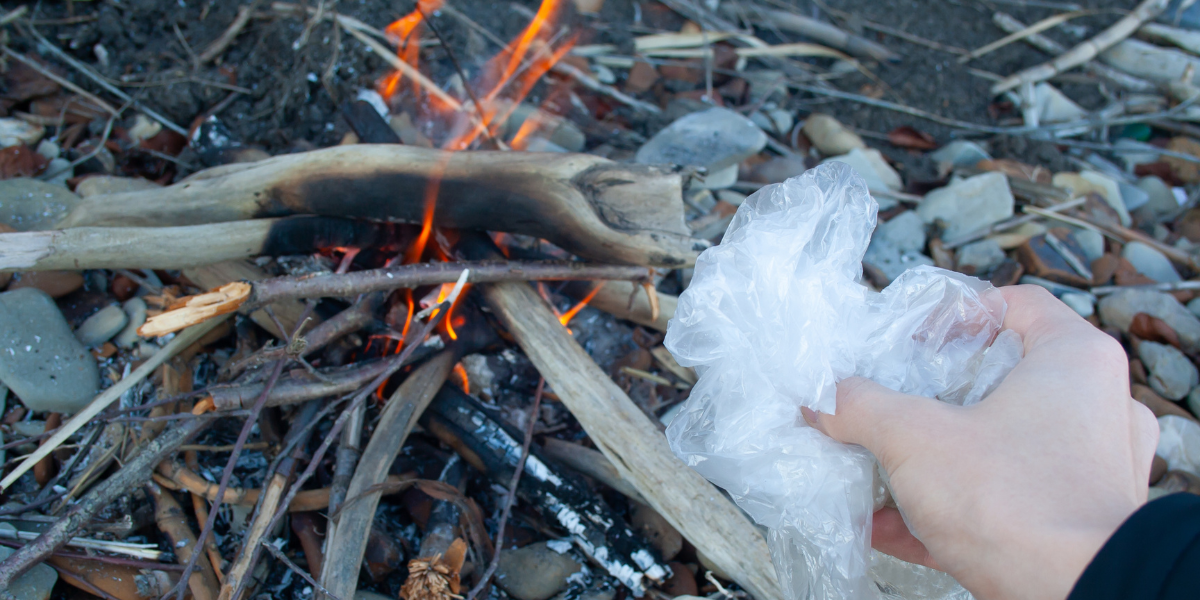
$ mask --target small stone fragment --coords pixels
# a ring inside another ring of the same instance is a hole
[[[1060,91],[1048,83],[1041,83],[1034,87],[1034,110],[1038,113],[1039,123],[1058,123],[1081,120],[1088,112],[1070,99]]]
[[[1121,256],[1128,261],[1139,272],[1157,282],[1177,282],[1183,280],[1168,258],[1156,249],[1141,242],[1133,241],[1124,245]]]
[[[1081,316],[1085,318],[1092,316],[1095,312],[1095,302],[1094,298],[1091,294],[1079,293],[1065,293],[1060,298],[1061,301]]]
[[[1014,209],[1014,199],[1005,175],[997,172],[990,172],[963,179],[954,180],[949,185],[929,192],[918,206],[917,212],[927,224],[939,219],[947,225],[943,238],[949,240],[977,232],[1013,215]]]
[[[1104,255],[1105,244],[1103,235],[1094,229],[1077,229],[1070,234],[1070,236],[1082,251],[1087,265]]]
[[[1191,410],[1193,414],[1200,414],[1200,387],[1195,387],[1188,395],[1186,399],[1187,407]]]
[[[865,149],[867,146],[861,137],[846,128],[835,118],[829,115],[821,113],[813,113],[805,120],[802,130],[817,149],[825,156],[832,156],[848,154],[855,149]]]
[[[81,200],[79,196],[61,186],[29,178],[22,177],[0,181],[0,222],[21,231],[34,231],[54,229],[59,221],[71,211]]]
[[[767,143],[766,134],[747,118],[729,109],[716,107],[693,113],[681,117],[659,132],[638,150],[635,161],[642,164],[675,164],[704,167],[712,173],[729,166],[737,166],[743,159],[758,153]]]
[[[1138,179],[1137,187],[1148,195],[1148,201],[1133,213],[1141,223],[1157,223],[1160,219],[1170,216],[1180,208],[1170,187],[1159,177],[1152,175]]]
[[[1172,346],[1150,341],[1142,341],[1138,348],[1139,357],[1149,372],[1149,383],[1151,388],[1170,400],[1181,400],[1200,382],[1200,373],[1188,358],[1181,352]]]
[[[7,147],[22,144],[33,146],[41,139],[45,131],[44,126],[31,124],[22,119],[10,117],[0,118],[0,147]]]
[[[1185,351],[1194,352],[1200,349],[1200,320],[1172,296],[1158,291],[1139,289],[1123,289],[1103,297],[1098,304],[1098,311],[1103,324],[1128,332],[1134,317],[1137,313],[1144,313],[1163,320],[1177,333]]]
[[[120,306],[111,305],[104,308],[87,318],[75,331],[76,338],[86,347],[93,347],[101,345],[123,330],[129,320],[128,316]]]
[[[846,163],[865,179],[869,189],[874,192],[884,192],[900,190],[903,186],[900,176],[887,162],[878,150],[857,148],[844,155],[836,156],[823,160],[822,164],[836,161]],[[881,210],[886,210],[896,203],[886,198],[877,198]]]
[[[510,595],[519,600],[547,600],[566,587],[568,577],[581,570],[581,565],[568,555],[557,552],[549,547],[546,542],[539,542],[514,550],[502,550],[496,572],[496,583]]]
[[[1101,196],[1106,204],[1116,213],[1122,226],[1129,227],[1132,222],[1121,195],[1119,186],[1117,181],[1101,173],[1094,171],[1084,171],[1080,173],[1063,172],[1055,174],[1052,180],[1054,186],[1070,191],[1074,197],[1084,196],[1091,193],[1095,193]]]
[[[99,374],[95,360],[77,340],[51,298],[43,292],[32,289],[21,289],[0,294],[0,380],[14,392],[28,409],[37,412],[48,411],[74,413],[92,400],[99,386]]]
[[[129,319],[125,327],[112,341],[120,348],[130,348],[140,340],[137,330],[147,320],[147,305],[143,299],[135,297],[123,303],[122,308]]]
[[[55,569],[44,563],[39,563],[14,580],[7,591],[17,600],[49,600],[54,586],[58,579],[58,575]],[[0,560],[4,560],[14,553],[15,549],[5,546],[0,546]],[[6,528],[12,528],[9,524]]]
[[[1049,233],[1031,238],[1017,249],[1017,256],[1028,273],[1041,278],[1074,287],[1083,288],[1091,285],[1091,280],[1085,277],[1068,262],[1067,258],[1046,239]],[[1063,248],[1084,263],[1082,250],[1068,237],[1056,237]]]
[[[970,268],[970,274],[977,275],[987,274],[1000,265],[1006,258],[1005,252],[995,240],[985,239],[965,245],[958,250],[957,257],[957,266],[965,272],[969,272],[964,268]]]
[[[1158,417],[1160,429],[1159,443],[1155,454],[1163,458],[1167,461],[1170,471],[1185,471],[1195,475],[1200,473],[1200,425],[1195,421],[1172,415]]]
[[[636,502],[631,515],[630,523],[654,548],[658,550],[664,561],[671,561],[682,549],[683,539],[680,533],[660,514],[649,506]]]
[[[40,290],[55,298],[60,298],[78,289],[83,286],[84,280],[81,274],[75,271],[33,271],[14,274],[13,280],[8,287],[9,291],[24,288],[31,288]]]

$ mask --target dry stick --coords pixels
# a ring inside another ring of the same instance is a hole
[[[214,504],[197,540],[197,544],[204,545],[214,526],[221,499],[227,487],[242,448],[249,436],[264,406],[272,388],[278,380],[286,363],[287,362],[279,359],[261,395],[252,409],[235,442],[234,447],[223,471],[217,493],[218,501]],[[180,582],[176,587],[176,600],[183,600],[185,587],[190,575],[202,553],[193,552],[187,563]],[[300,318],[292,337],[296,334],[305,321],[314,306],[309,304]],[[226,586],[233,575],[229,573],[226,577]]]
[[[169,542],[178,561],[187,561],[193,553],[203,554],[189,525],[181,507],[174,497],[152,482],[146,482],[145,487],[152,498],[155,506],[155,521]],[[215,600],[219,592],[219,586],[212,563],[202,556],[198,571],[191,574],[188,584],[193,596],[197,600]]]
[[[28,10],[28,5],[23,5],[7,13],[2,17],[0,17],[0,25],[5,25],[25,15]]]
[[[38,72],[43,76],[82,96],[101,108],[113,115],[117,113],[116,109],[96,96],[84,90],[75,84],[55,74],[36,62],[4,46],[3,51],[6,56],[13,58]]]
[[[1169,0],[1144,0],[1140,5],[1124,17],[1096,36],[1076,46],[1052,61],[1026,69],[1003,80],[992,86],[991,93],[998,94],[1025,84],[1040,82],[1088,61],[1094,58],[1101,52],[1133,34],[1141,24],[1156,17],[1167,7]]]
[[[217,58],[233,42],[250,20],[253,13],[253,5],[244,5],[239,8],[235,19],[219,38],[209,45],[198,57],[198,64],[205,64]]]
[[[302,486],[313,474],[330,446],[339,435],[350,415],[377,388],[385,382],[396,370],[382,373],[353,397],[349,405],[339,416],[311,458],[305,470],[296,480],[281,503],[281,507],[272,519],[267,528],[273,530],[279,519],[283,516]],[[414,340],[400,354],[397,362],[401,363],[408,358],[418,346],[433,330],[446,314],[461,292],[468,275],[464,272],[445,301],[413,317],[415,319],[420,318],[431,311],[437,310]],[[240,591],[233,596],[240,597]]]
[[[29,28],[29,33],[39,41],[39,49],[45,49],[115,96],[131,104],[147,115],[166,127],[185,137],[189,136],[187,130],[177,125],[165,117],[141,103],[108,82],[101,76],[97,74],[88,66],[63,51],[31,28]]]
[[[329,343],[343,336],[367,326],[375,319],[374,312],[384,299],[384,292],[379,292],[361,297],[351,306],[332,318],[316,326],[304,336],[305,348],[297,355],[302,358],[322,348]],[[254,354],[233,364],[228,369],[231,377],[235,377],[249,368],[277,359],[287,357],[288,349],[285,345]]]
[[[251,525],[243,539],[243,546],[226,575],[220,589],[219,600],[229,600],[240,596],[240,591],[253,572],[258,555],[258,543],[273,532],[268,528],[269,520],[275,513],[287,482],[293,472],[295,463],[301,456],[312,429],[308,425],[315,422],[313,418],[317,411],[318,404],[313,400],[304,407],[296,419],[294,429],[288,432],[286,446],[279,459],[273,462],[266,478],[269,482],[256,505]]]
[[[60,428],[48,441],[28,456],[0,482],[0,489],[6,489],[39,460],[55,450],[69,437],[88,423],[97,415],[123,394],[149,375],[161,364],[200,339],[226,319],[226,315],[187,329],[179,334],[153,356],[123,379],[104,391]]]
[[[1093,14],[1091,11],[1075,11],[1068,13],[1054,15],[1015,32],[1011,32],[1002,38],[971,51],[957,60],[960,65],[992,52],[1012,43],[1030,37],[1076,17]]]
[[[422,263],[341,274],[333,273],[269,279],[248,283],[234,282],[216,290],[187,300],[188,304],[148,319],[138,332],[143,336],[161,335],[234,310],[249,311],[284,299],[335,297],[351,297],[365,293],[454,282],[462,272],[470,272],[470,283],[516,280],[647,280],[651,274],[649,268],[632,266],[598,265],[576,262],[533,263],[527,262],[485,261],[464,263]]]
[[[498,522],[495,546],[496,550],[488,567],[483,574],[478,584],[468,593],[466,600],[473,600],[488,586],[493,575],[497,569],[502,550],[504,530],[516,498],[516,490],[530,451],[534,427],[538,421],[539,410],[544,390],[545,378],[541,377],[537,386],[532,407],[531,407],[522,447],[522,453],[520,459],[515,468],[509,485],[505,503]]]
[[[1084,69],[1094,75],[1111,82],[1130,91],[1151,92],[1158,90],[1156,85],[1150,82],[1125,73],[1096,61],[1090,61],[1083,65]],[[1068,49],[1057,42],[1041,34],[1034,34],[1023,39],[1026,43],[1048,54],[1055,56],[1066,53]],[[1009,33],[1013,33],[1025,29],[1025,24],[1014,17],[1002,12],[996,12],[993,16],[993,23],[1000,29]]]
[[[898,61],[901,57],[881,44],[849,33],[833,25],[789,11],[749,7],[750,13],[756,20],[790,32],[797,33],[826,45],[840,49],[858,57],[884,61]]]
[[[764,538],[743,513],[708,482],[674,456],[665,439],[653,423],[574,340],[542,300],[526,283],[504,282],[481,287],[486,302],[576,418],[625,479],[631,482],[654,508],[718,566],[759,600],[777,600],[783,597]]]
[[[330,590],[332,595],[346,598],[354,596],[358,574],[381,493],[367,490],[384,482],[388,471],[418,419],[449,376],[455,357],[453,350],[445,350],[414,371],[389,398],[381,414],[375,431],[363,452],[344,497],[358,498],[356,502],[329,522],[324,562],[320,576],[322,584]],[[331,504],[330,515],[338,510]]]
[[[0,563],[0,587],[6,600],[12,599],[11,592],[7,591],[15,578],[42,561],[51,553],[70,540],[76,532],[93,521],[96,514],[120,496],[148,479],[153,468],[186,441],[207,427],[213,421],[197,419],[186,421],[155,439],[137,446],[131,454],[132,458],[115,473],[83,496],[78,503],[71,506],[67,513],[45,532]]]
[[[331,593],[317,582],[307,573],[301,569],[289,559],[277,548],[272,544],[264,540],[260,544],[266,548],[271,554],[285,564],[291,570],[298,574],[318,591],[325,594],[335,600],[340,600],[339,597]],[[356,570],[355,575],[358,575]]]

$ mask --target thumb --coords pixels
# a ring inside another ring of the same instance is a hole
[[[817,413],[805,407],[801,410],[808,423],[837,441],[861,445],[869,450],[887,467],[890,461],[906,455],[912,440],[921,436],[921,431],[927,430],[935,412],[943,405],[935,400],[897,392],[866,378],[852,377],[837,383],[836,414]]]

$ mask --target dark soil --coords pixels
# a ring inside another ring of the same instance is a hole
[[[234,18],[241,3],[230,0],[101,0],[36,5],[36,19],[47,21],[75,16],[91,19],[84,22],[40,25],[41,33],[123,86],[125,90],[185,128],[214,109],[236,89],[240,89],[218,115],[236,139],[275,154],[337,144],[348,129],[337,108],[371,87],[390,68],[358,41],[337,31],[328,20],[312,26],[305,44],[299,45],[307,24],[304,19],[272,13],[267,2],[258,3],[258,15],[216,62],[196,68],[191,59],[220,36]],[[1003,36],[990,20],[998,9],[1031,24],[1058,11],[1012,2],[993,3],[982,0],[844,0],[831,3],[832,15],[816,0],[774,0],[773,5],[789,4],[799,13],[824,18],[880,42],[903,56],[897,64],[868,64],[876,79],[856,72],[831,81],[841,90],[875,97],[965,121],[995,126],[1019,117],[991,99],[988,80],[969,69],[1005,75],[1047,60],[1047,55],[1017,42],[963,66],[957,63],[957,56],[871,30],[873,22],[948,46],[972,49]],[[571,26],[580,44],[611,43],[629,53],[633,35],[678,30],[684,19],[654,1],[608,0],[599,15],[573,15],[569,1],[563,23]],[[829,112],[868,137],[878,138],[900,125],[913,125],[943,143],[964,132],[890,110],[807,94],[793,94],[788,104],[802,116],[809,111]],[[631,134],[620,138],[577,107],[568,116],[589,134],[588,148],[609,144],[603,151],[621,159],[667,121],[662,117],[646,119],[616,105],[616,121]],[[504,40],[519,34],[538,0],[496,3],[485,0],[457,0],[452,4]],[[498,47],[451,16],[438,13],[433,20],[470,77]],[[1098,12],[1044,33],[1070,47],[1114,21],[1118,9],[1129,9],[1129,0],[1085,0],[1079,3]],[[381,28],[414,8],[411,0],[346,0],[329,4],[340,12]],[[446,82],[456,74],[445,48],[431,43],[422,50],[422,67],[435,81]],[[893,161],[907,171],[909,181],[933,178],[933,167],[923,157],[877,142]],[[1096,83],[1082,83],[1076,74],[1056,83],[1067,95],[1090,110],[1106,103]],[[994,153],[1045,163],[1043,149],[1019,144],[997,144]],[[756,33],[769,42],[797,41],[797,37],[760,29]],[[672,82],[671,93],[704,88],[704,84]],[[667,105],[660,90],[641,95]],[[533,92],[532,101],[539,102],[544,84]],[[72,73],[72,77],[90,89],[95,87]],[[752,62],[749,71],[763,67]]]

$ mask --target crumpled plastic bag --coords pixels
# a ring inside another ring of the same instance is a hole
[[[752,518],[769,529],[768,540],[778,576],[790,599],[970,598],[948,575],[914,565],[871,558],[870,517],[887,497],[874,457],[862,447],[840,444],[805,424],[799,407],[834,413],[836,382],[853,375],[865,376],[892,389],[964,405],[978,402],[1002,380],[1021,357],[1021,337],[1012,332],[999,333],[1007,305],[998,291],[985,281],[932,267],[911,268],[878,294],[860,283],[863,257],[876,223],[877,206],[861,177],[842,162],[822,165],[783,183],[765,187],[742,203],[720,244],[704,252],[670,322],[665,344],[680,364],[695,367],[700,377],[684,406],[670,424],[666,434],[674,452],[713,483],[725,489]]]

